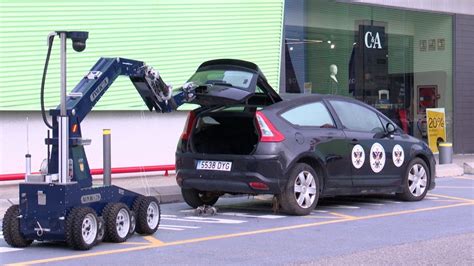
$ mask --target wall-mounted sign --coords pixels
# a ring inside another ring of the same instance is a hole
[[[446,141],[446,133],[445,112],[445,108],[427,108],[426,110],[427,122],[428,144],[433,153],[438,153],[438,145],[441,143]]]
[[[431,51],[435,51],[436,49],[436,39],[429,39],[428,42],[428,50]]]
[[[427,40],[420,40],[419,43],[419,49],[421,52],[425,52],[427,49]]]
[[[364,36],[364,41],[366,48],[378,49],[382,49],[382,45],[380,36],[379,32],[375,32],[367,31]]]
[[[388,26],[386,22],[366,20],[358,21],[356,19],[355,24],[358,29],[354,42],[349,63],[349,92],[356,98],[363,101],[373,101],[372,97],[378,95],[380,90],[387,90],[389,85],[388,78],[388,45],[388,34],[385,33]]]
[[[444,38],[441,38],[437,39],[437,49],[438,51],[442,51],[445,50],[446,43]]]
[[[365,46],[365,48],[370,49],[385,49],[385,28],[382,26],[360,25],[361,29],[363,33],[363,42]]]

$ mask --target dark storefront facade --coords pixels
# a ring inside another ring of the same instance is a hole
[[[474,153],[474,122],[474,103],[465,108],[466,97],[474,101],[474,89],[471,78],[464,72],[454,73],[459,67],[456,63],[460,48],[456,42],[459,38],[457,26],[458,16],[450,14],[397,9],[370,5],[362,5],[336,1],[322,0],[311,1],[286,1],[281,91],[289,93],[312,93],[335,94],[353,97],[372,105],[394,120],[406,132],[420,138],[427,138],[426,108],[444,108],[446,116],[446,141],[453,142],[457,153]],[[472,16],[463,16],[463,25],[466,29],[466,20],[472,22]],[[472,66],[473,62],[466,62],[458,58],[459,62]],[[472,55],[472,50],[464,52]],[[463,81],[458,80],[462,74]],[[468,38],[466,42],[473,41]]]

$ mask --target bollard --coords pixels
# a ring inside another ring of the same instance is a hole
[[[109,129],[103,129],[103,185],[106,186],[110,186],[111,184],[111,130]]]
[[[439,153],[439,164],[451,164],[452,162],[452,156],[453,152],[452,143],[443,142],[445,143],[440,143],[438,147]]]

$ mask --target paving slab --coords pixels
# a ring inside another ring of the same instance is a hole
[[[454,163],[450,164],[437,164],[436,167],[436,176],[439,177],[452,177],[461,176],[464,174],[464,170],[463,167],[462,167],[457,164]]]

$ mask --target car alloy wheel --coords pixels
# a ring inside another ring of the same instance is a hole
[[[319,188],[320,182],[317,173],[312,166],[305,163],[296,163],[287,174],[288,181],[281,194],[277,195],[277,199],[281,207],[282,211],[291,215],[308,215],[316,207],[320,193]]]
[[[314,202],[316,197],[316,193],[317,189],[315,180],[312,174],[308,171],[304,170],[298,174],[295,180],[294,189],[294,195],[296,199],[298,205],[303,208],[307,208],[311,207]]]
[[[418,197],[422,195],[426,189],[427,187],[427,181],[428,179],[426,171],[423,165],[419,164],[414,164],[411,168],[408,174],[408,187],[410,192],[413,196]]]

